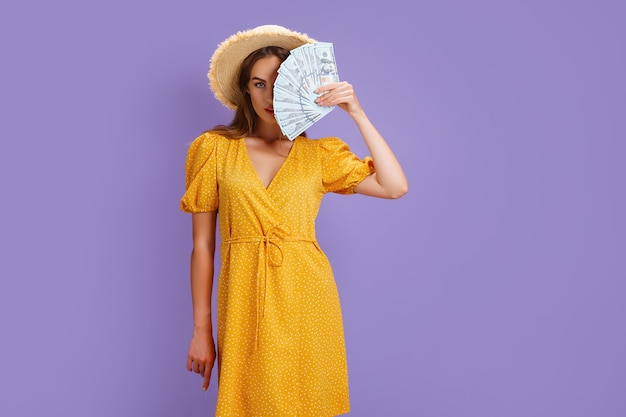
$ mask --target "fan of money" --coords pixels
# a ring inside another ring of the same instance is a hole
[[[292,50],[289,56],[279,67],[273,90],[274,94],[273,103],[274,115],[282,131],[292,141],[304,131],[331,111],[336,106],[320,106],[314,102],[319,95],[314,93],[315,89],[323,85],[339,81],[332,43],[324,42],[317,42],[310,44],[306,44]]]

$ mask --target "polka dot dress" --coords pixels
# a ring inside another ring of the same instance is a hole
[[[296,138],[288,156],[267,188],[261,182],[251,162],[243,139],[230,139],[208,132],[197,137],[189,147],[186,164],[186,191],[180,203],[184,212],[205,212],[218,210],[221,250],[221,267],[218,284],[218,339],[218,394],[216,417],[330,417],[349,412],[348,376],[340,302],[331,267],[315,238],[315,221],[323,195],[327,192],[351,194],[355,186],[374,170],[371,158],[359,159],[344,142],[336,138],[313,140],[302,137]]]

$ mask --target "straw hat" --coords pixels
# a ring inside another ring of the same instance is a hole
[[[241,98],[241,93],[238,86],[239,68],[243,60],[251,53],[258,49],[268,46],[279,46],[291,50],[307,43],[312,43],[316,41],[302,33],[296,32],[278,25],[263,25],[247,30],[238,32],[219,44],[212,57],[208,74],[210,88],[217,99],[230,109],[236,110]]]

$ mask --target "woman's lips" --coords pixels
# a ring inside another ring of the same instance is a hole
[[[265,108],[265,111],[271,114],[274,114],[274,112],[273,108]]]

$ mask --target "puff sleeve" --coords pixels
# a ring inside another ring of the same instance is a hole
[[[340,194],[353,194],[355,185],[356,186],[369,175],[375,172],[374,163],[370,156],[360,159],[352,152],[347,144],[338,138],[330,137],[319,139],[319,144],[321,155],[321,162],[323,187],[326,192],[332,192]]]
[[[189,146],[186,161],[186,191],[180,201],[180,209],[184,212],[190,213],[209,212],[217,210],[219,201],[218,196],[216,148],[216,136],[209,133],[204,133],[196,138]]]

